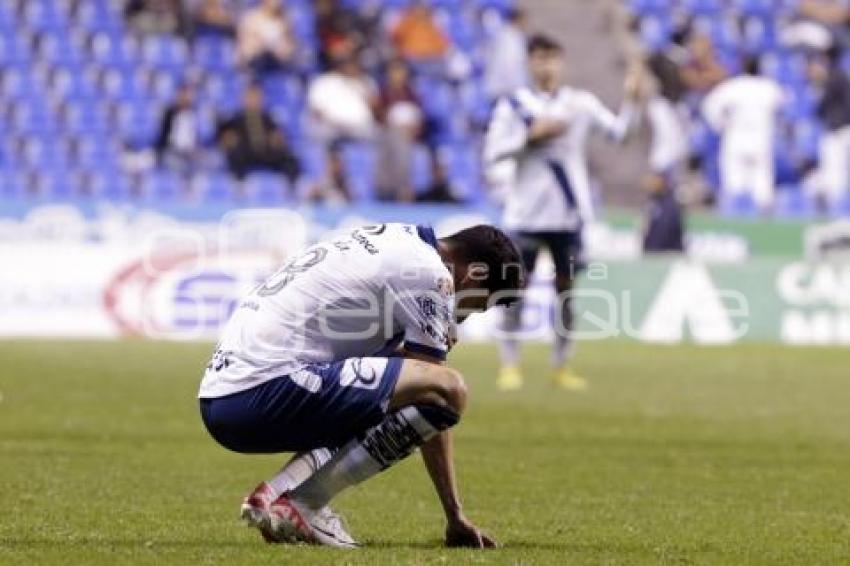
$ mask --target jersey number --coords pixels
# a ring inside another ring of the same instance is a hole
[[[326,248],[322,247],[315,247],[308,250],[300,256],[292,260],[269,278],[257,291],[258,295],[263,296],[268,296],[273,295],[279,292],[299,274],[305,272],[325,259],[328,252]]]

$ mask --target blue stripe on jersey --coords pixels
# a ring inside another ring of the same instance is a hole
[[[558,184],[562,190],[569,206],[574,209],[576,208],[576,199],[570,182],[567,173],[564,168],[558,161],[550,160],[548,164]]]
[[[524,108],[517,98],[513,96],[510,96],[506,98],[514,110],[520,117],[526,125],[526,126],[530,126],[533,120],[533,116]]]
[[[437,239],[433,228],[429,226],[425,225],[417,225],[417,232],[420,238],[437,250]]]
[[[405,349],[413,353],[419,353],[444,361],[447,355],[446,351],[433,347],[413,342],[407,341],[405,344]]]

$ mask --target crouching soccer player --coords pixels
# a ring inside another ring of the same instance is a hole
[[[525,282],[519,254],[507,236],[496,228],[478,225],[438,241],[429,227],[391,224],[360,228],[348,235],[311,247],[287,263],[241,302],[227,326],[207,369],[199,393],[202,418],[211,436],[224,447],[242,453],[296,453],[277,475],[259,486],[243,500],[240,516],[269,542],[304,542],[351,548],[357,544],[328,504],[336,494],[397,463],[421,446],[424,462],[446,514],[446,545],[487,548],[496,544],[465,517],[455,481],[451,428],[459,422],[468,397],[461,373],[444,365],[447,352],[453,346],[455,324],[470,313],[513,302]]]

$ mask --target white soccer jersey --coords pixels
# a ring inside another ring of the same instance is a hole
[[[304,364],[339,361],[349,358],[389,355],[403,343],[407,350],[444,358],[454,329],[454,298],[453,279],[436,250],[437,241],[431,228],[400,224],[387,224],[360,228],[345,236],[312,246],[286,263],[282,268],[244,298],[228,323],[201,385],[199,396],[203,398],[218,397],[241,391],[300,369]]]
[[[506,200],[503,221],[507,229],[517,231],[548,231],[579,230],[583,222],[593,220],[593,209],[587,165],[586,148],[588,137],[593,130],[598,129],[619,142],[626,136],[634,114],[633,104],[625,103],[619,115],[612,114],[592,93],[563,86],[554,94],[528,88],[519,89],[513,96],[500,100],[495,109],[485,141],[484,158],[487,165],[494,165],[504,160],[513,160],[516,165],[515,177],[509,188]],[[527,138],[530,125],[538,118],[559,119],[568,123],[565,134],[544,143],[528,145]]]
[[[710,125],[716,130],[722,133],[724,145],[748,151],[757,151],[768,152],[772,149],[776,118],[785,98],[782,88],[773,80],[763,77],[744,75],[726,80],[709,93],[703,103],[703,113]]]

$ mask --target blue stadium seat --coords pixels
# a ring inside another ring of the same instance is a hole
[[[649,49],[655,51],[662,49],[668,44],[672,33],[672,29],[665,16],[652,15],[648,15],[640,18],[639,32],[642,40]]]
[[[376,157],[374,149],[366,144],[356,142],[346,144],[342,151],[342,157],[349,185],[353,198],[361,200],[371,200],[374,195],[374,185],[376,166]]]
[[[286,201],[291,189],[287,180],[284,176],[276,173],[259,171],[250,173],[245,181],[245,195],[249,203],[264,206],[273,206],[280,205]]]
[[[227,71],[235,69],[236,64],[235,45],[233,41],[227,38],[223,38],[218,36],[203,36],[197,38],[193,46],[192,55],[192,60],[199,66],[204,69],[212,71]]]
[[[764,18],[772,17],[785,7],[782,3],[775,0],[734,0],[732,4],[737,12],[743,16],[756,16]]]
[[[40,196],[49,200],[60,201],[74,200],[78,195],[77,188],[73,178],[67,170],[59,169],[48,169],[38,174],[38,188]]]
[[[162,111],[158,107],[148,103],[145,99],[123,103],[118,108],[118,130],[123,141],[133,147],[148,147],[152,145],[157,134]]]
[[[232,199],[235,193],[235,182],[229,173],[216,171],[211,172],[200,172],[195,174],[192,180],[193,188],[203,201],[212,203],[228,201]]]
[[[101,168],[91,171],[91,182],[94,195],[103,199],[113,202],[122,202],[130,199],[130,192],[128,183],[124,175],[116,168]]]
[[[813,216],[816,212],[816,208],[814,202],[801,190],[799,186],[787,186],[778,188],[776,193],[774,213],[779,217],[792,218],[803,218]]]
[[[145,200],[160,203],[170,202],[178,199],[181,194],[183,182],[174,172],[166,169],[156,169],[145,174],[143,182],[143,192]]]
[[[628,3],[630,9],[633,13],[638,15],[659,14],[668,13],[672,7],[672,0],[630,0]]]
[[[59,2],[43,1],[28,1],[22,3],[21,9],[22,23],[30,29],[34,31],[54,34],[60,33],[68,27],[66,15],[61,10]]]
[[[430,152],[424,147],[418,146],[413,153],[413,157],[411,177],[412,186],[418,194],[428,188],[432,182],[433,178],[432,174],[431,157]]]
[[[125,200],[139,185],[119,169],[120,146],[149,147],[157,132],[162,108],[173,99],[177,85],[188,76],[200,75],[199,102],[205,114],[227,115],[239,108],[247,76],[237,67],[234,40],[219,36],[199,35],[190,48],[181,37],[162,35],[145,36],[124,28],[122,0],[0,0],[0,108],[9,108],[0,141],[4,142],[0,160],[6,161],[18,150],[16,138],[25,136],[22,162],[31,163],[45,198],[71,198],[80,188],[103,199]],[[478,11],[490,11],[492,22],[516,3],[512,0],[431,0],[449,36],[472,59],[472,83],[457,91],[443,81],[443,65],[423,65],[419,70],[425,76],[418,88],[435,126],[435,139],[459,147],[475,143],[469,124],[483,125],[491,107],[481,85],[481,46],[485,34]],[[303,78],[292,73],[268,77],[263,84],[269,107],[301,155],[306,177],[315,179],[325,171],[323,149],[314,146],[301,132],[305,101]],[[357,198],[372,199],[375,164],[374,150],[363,144],[353,144],[344,151],[345,166],[352,180],[352,190]],[[285,0],[285,5],[304,52],[306,69],[314,73],[317,41],[313,0]],[[233,194],[233,182],[226,173],[208,172],[197,175],[205,199],[230,200]],[[169,172],[157,171],[143,183],[149,203],[173,200],[179,191]],[[478,163],[461,156],[450,171],[465,188],[478,184]],[[416,184],[426,185],[431,173],[424,150],[417,154]],[[272,203],[282,196],[266,181],[258,182],[257,201]],[[410,5],[412,0],[379,0],[385,13]],[[649,11],[664,15],[668,0],[643,0]],[[212,138],[212,119],[208,119],[204,138]],[[345,0],[350,6],[361,8],[360,0]],[[4,169],[3,179],[16,177]]]
[[[830,204],[830,208],[829,211],[831,215],[842,217],[850,217],[850,190],[845,190],[845,192],[841,199],[834,203]]]
[[[811,86],[801,86],[803,87],[791,88],[786,89],[787,101],[783,109],[783,116],[790,121],[795,121],[807,119],[814,116],[817,104],[817,94]]]
[[[732,196],[726,195],[721,193],[719,200],[719,209],[723,214],[731,216],[752,217],[758,215],[758,210],[750,194],[745,194]]]
[[[121,17],[111,9],[106,2],[88,1],[79,3],[76,10],[75,16],[73,21],[82,29],[92,32],[101,32],[120,33],[123,27],[123,22]]]
[[[723,0],[682,0],[681,3],[682,9],[687,13],[694,15],[717,15],[721,14],[724,8]]]
[[[142,56],[145,63],[156,68],[185,68],[188,62],[188,47],[186,43],[182,38],[171,36],[149,36],[143,40],[142,47]]]
[[[130,69],[141,62],[141,48],[137,39],[131,36],[123,36],[119,34],[100,32],[94,35],[91,40],[91,57],[96,62],[111,67],[124,67]]]
[[[745,18],[743,28],[743,46],[748,53],[756,54],[779,47],[779,39],[777,29],[774,21],[771,17],[753,16]]]

